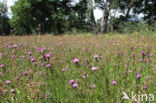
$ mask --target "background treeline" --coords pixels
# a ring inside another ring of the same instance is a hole
[[[0,2],[0,35],[17,34],[15,35],[36,34],[41,34],[50,33],[55,35],[65,33],[73,33],[92,32],[95,34],[101,33],[103,34],[111,32],[114,33],[114,32],[123,33],[128,33],[136,31],[139,32],[143,32],[152,33],[156,32],[156,0],[18,0],[12,8],[11,6],[12,13],[12,17],[9,19],[7,11],[8,11],[8,6],[7,8],[6,2]],[[94,12],[93,12],[97,7],[103,11],[103,15],[101,19],[95,21]],[[139,13],[145,15],[141,18],[138,18]],[[123,14],[119,16],[117,13]]]

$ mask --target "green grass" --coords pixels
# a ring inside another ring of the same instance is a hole
[[[70,36],[71,35],[59,36],[52,36],[48,35],[44,36],[20,36],[4,37],[0,37],[0,65],[4,64],[4,68],[0,68],[0,103],[67,103],[120,103],[135,102],[130,100],[122,100],[123,94],[122,92],[124,91],[128,94],[131,100],[131,92],[138,95],[145,94],[149,94],[156,95],[156,37],[154,36],[142,36],[137,34],[127,35],[109,35],[101,36],[103,35],[93,36],[89,34],[88,35]],[[75,88],[69,83],[72,78],[78,86]],[[46,59],[45,55],[50,53],[51,55],[50,59]],[[80,59],[78,63],[74,63],[73,60],[76,58]],[[144,98],[141,102],[147,103],[151,103]],[[96,67],[99,69],[96,71],[92,71],[92,67]],[[135,76],[139,73],[141,76],[140,80]],[[35,62],[31,62],[31,57],[35,58]],[[145,52],[145,56],[141,55],[143,50]],[[9,84],[5,83],[8,79],[11,83]],[[44,52],[41,53],[39,49],[44,49]],[[63,68],[69,68],[65,71],[62,71]],[[10,92],[11,89],[15,89],[15,92]],[[112,81],[116,81],[115,85],[112,84]],[[95,84],[95,89],[90,87]],[[98,55],[98,58],[94,58],[94,55]],[[12,47],[17,44],[17,48]],[[31,51],[31,56],[27,53]],[[142,59],[144,60],[142,62],[138,61]],[[149,79],[146,79],[146,76],[149,76]],[[23,60],[22,56],[26,56]],[[143,88],[147,85],[147,89]],[[47,67],[48,63],[51,66]],[[12,58],[13,55],[16,58]],[[152,103],[156,103],[153,100]],[[84,76],[87,78],[82,78]],[[142,68],[141,70],[138,68]]]

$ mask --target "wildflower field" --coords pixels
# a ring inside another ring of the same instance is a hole
[[[85,35],[73,36],[75,35],[55,36],[46,35],[44,36],[16,36],[0,37],[0,103],[136,103],[156,103],[156,36],[126,35],[109,36],[109,35],[100,36]],[[123,99],[122,97],[124,96],[123,92],[129,96],[129,99]],[[132,92],[137,96],[131,97]],[[142,98],[141,94],[147,94]]]

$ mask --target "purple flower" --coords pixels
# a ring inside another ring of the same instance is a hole
[[[92,71],[97,71],[99,69],[96,67],[92,67]]]
[[[16,58],[14,57],[16,56],[12,55],[12,59]]]
[[[33,58],[31,58],[31,62],[35,62],[35,59]]]
[[[116,81],[112,81],[112,83],[114,86],[117,82]]]
[[[45,57],[49,59],[51,55],[50,54],[46,54]]]
[[[145,86],[144,85],[144,89],[147,89],[149,87]]]
[[[94,89],[95,87],[95,85],[91,85],[91,88]]]
[[[143,62],[143,59],[139,59],[139,62]]]
[[[62,71],[63,72],[66,70],[63,68]]]
[[[146,76],[147,81],[149,78],[149,76]]]
[[[31,56],[31,52],[27,52],[29,53],[27,54]]]
[[[74,89],[75,88],[79,85],[75,83],[76,84],[73,84]]]
[[[44,49],[42,49],[41,48],[40,53],[44,52]]]
[[[98,55],[94,55],[94,58],[97,59],[98,57]]]
[[[138,80],[139,78],[140,80],[141,76],[138,72],[136,76]]]
[[[4,65],[2,63],[0,66],[2,68],[4,68]]]
[[[143,68],[138,68],[139,71],[143,70],[141,69]]]
[[[72,61],[75,63],[78,63],[79,61],[80,60],[76,58]]]
[[[131,70],[128,70],[128,73],[131,73]]]
[[[73,84],[74,82],[73,78],[72,80],[70,80],[69,84]]]
[[[144,57],[146,54],[143,50],[141,53]]]
[[[12,46],[15,48],[17,48],[17,45]]]
[[[26,58],[24,57],[26,56],[22,56],[22,59]]]
[[[84,75],[81,77],[84,79],[87,77]]]
[[[15,89],[11,89],[10,92],[14,93],[15,91]]]
[[[23,75],[26,75],[27,73],[28,72],[23,72]]]
[[[50,66],[50,64],[47,64],[46,67],[49,68]]]
[[[8,80],[4,82],[6,83],[4,84],[8,84],[12,83]]]

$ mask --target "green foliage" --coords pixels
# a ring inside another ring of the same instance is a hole
[[[0,0],[0,35],[5,35],[10,33],[10,31],[9,18],[7,16],[7,12],[8,10],[6,2],[1,2]]]
[[[21,34],[26,33],[24,34],[29,34],[35,31],[36,31],[37,25],[40,24],[41,24],[41,33],[46,33],[46,32],[50,33],[52,32],[56,34],[58,34],[62,33],[66,31],[71,31],[72,28],[75,28],[79,30],[83,30],[87,31],[89,29],[85,27],[89,24],[88,23],[86,20],[86,7],[87,9],[86,3],[88,2],[84,2],[84,0],[81,1],[77,4],[75,6],[71,5],[71,0],[59,0],[61,1],[55,0],[49,0],[45,1],[41,0],[32,0],[34,1],[26,0],[18,0],[12,8],[13,16],[10,23],[11,23],[12,28],[13,27],[16,34]]]

